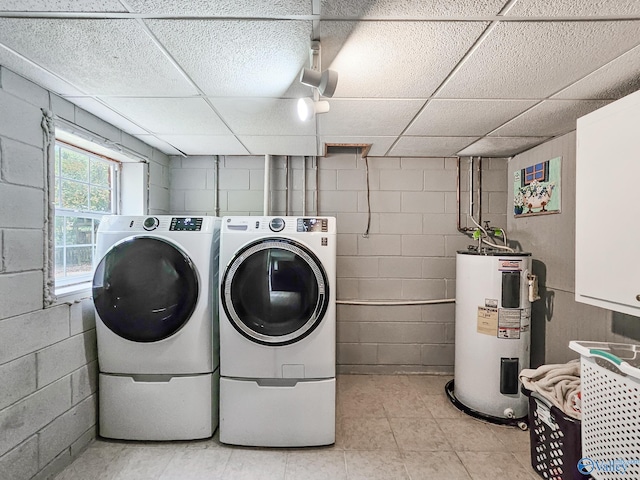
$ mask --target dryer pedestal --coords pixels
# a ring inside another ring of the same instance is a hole
[[[99,433],[101,437],[126,440],[152,440],[156,441],[175,440],[187,440],[208,438],[212,436],[218,423],[217,403],[219,379],[219,369],[212,374],[188,376],[140,375],[134,377],[122,375],[99,374]]]
[[[266,447],[295,447],[329,445],[335,443],[335,378],[315,380],[273,379],[239,379],[222,377],[220,381],[220,441],[227,444]]]

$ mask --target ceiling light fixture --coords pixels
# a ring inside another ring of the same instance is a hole
[[[318,89],[320,95],[327,97],[332,97],[337,86],[338,78],[338,72],[329,69],[322,72],[306,68],[303,68],[300,74],[300,82],[305,85],[313,87]]]
[[[321,71],[320,64],[320,45],[319,41],[313,41],[311,47],[310,54],[311,68],[302,68],[299,79],[302,84],[313,87],[313,98],[302,98],[298,100],[297,107],[299,119],[303,121],[308,121],[316,114],[321,113],[325,113],[329,111],[330,106],[328,101],[319,101],[320,95],[327,97],[332,97],[336,90],[338,78],[338,72],[331,70]]]
[[[310,98],[301,98],[298,100],[297,107],[298,115],[301,121],[307,121],[311,119],[315,114],[321,113],[325,113],[329,111],[330,106],[328,101],[315,101]]]

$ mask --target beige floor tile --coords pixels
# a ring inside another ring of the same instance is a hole
[[[435,419],[413,418],[391,418],[389,421],[398,446],[403,451],[451,451],[452,448],[445,435],[437,423]]]
[[[139,446],[127,447],[118,455],[116,463],[120,463],[122,467],[114,477],[114,480],[149,480],[158,478],[181,447],[174,445],[172,449],[168,444],[162,447],[146,446]]]
[[[230,457],[232,452],[230,449],[212,448],[205,448],[202,444],[200,448],[187,448],[176,453],[157,480],[209,480],[220,479]]]
[[[431,413],[427,406],[420,396],[416,394],[406,393],[408,394],[388,394],[383,397],[382,401],[383,407],[387,417],[410,417],[433,418]]]
[[[447,396],[444,394],[432,395],[426,395],[422,396],[422,399],[425,404],[434,418],[447,418],[452,419],[469,418],[466,414],[456,408],[451,402]]]
[[[521,430],[520,428],[512,426],[492,425],[488,425],[488,426],[494,434],[504,446],[506,451],[514,453],[519,452],[526,453],[530,453],[530,432]]]
[[[284,480],[286,461],[286,451],[278,449],[264,449],[234,448],[227,463],[222,476],[223,480]]]
[[[380,452],[363,451],[359,452],[345,452],[348,476],[349,480],[409,480],[410,478],[405,467],[402,456],[396,452]]]
[[[297,450],[288,451],[285,476],[285,480],[347,480],[347,475],[344,451],[334,450],[305,451]]]
[[[462,419],[436,419],[437,423],[444,433],[445,437],[452,446],[455,451],[504,452],[505,448],[487,425],[480,421],[472,418],[466,418]]]
[[[88,479],[103,480],[110,480],[114,478],[124,466],[124,463],[118,460],[124,449],[124,445],[115,443],[113,444],[99,440],[94,442],[70,465],[56,477],[56,480],[84,480]]]
[[[346,393],[338,394],[337,399],[337,415],[348,417],[385,417],[385,412],[381,396],[378,394],[359,389],[355,389]]]
[[[533,471],[526,468],[517,460],[513,454],[506,452],[458,452],[458,455],[470,474],[472,479],[477,480],[531,480],[537,477]]]
[[[412,480],[470,480],[471,478],[459,458],[455,452],[403,452],[404,462],[408,472]]]
[[[419,393],[423,395],[437,395],[444,394],[445,390],[445,386],[453,377],[450,375],[409,375],[408,380],[409,384]]]
[[[371,418],[343,417],[338,420],[336,446],[348,450],[376,450],[397,451],[398,448],[388,420],[385,418]]]

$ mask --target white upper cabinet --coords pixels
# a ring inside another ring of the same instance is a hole
[[[578,119],[577,125],[576,186],[576,260],[575,297],[576,301],[640,317],[640,90]]]

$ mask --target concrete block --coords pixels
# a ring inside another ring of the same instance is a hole
[[[171,171],[170,188],[173,190],[204,190],[206,187],[206,169],[185,168],[178,170],[174,169]]]
[[[69,448],[60,453],[57,457],[38,472],[38,474],[29,480],[50,480],[53,478],[57,478],[56,475],[64,470],[67,466],[71,464],[73,460]]]
[[[87,449],[96,438],[97,434],[96,429],[97,431],[96,425],[93,425],[85,432],[75,441],[71,445],[71,455],[73,459],[77,458],[81,453]]]
[[[336,170],[337,176],[337,188],[339,191],[348,190],[366,190],[366,172],[363,170]],[[324,188],[324,184],[320,185]]]
[[[454,366],[454,344],[429,344],[421,346],[421,361],[422,365],[433,366]]]
[[[50,103],[52,111],[58,116],[65,119],[75,123],[75,105],[67,100],[53,93],[50,93]]]
[[[214,207],[214,192],[211,190],[194,190],[185,190],[185,209],[187,212],[192,211],[213,211]]]
[[[95,330],[91,330],[82,334],[71,337],[41,350],[36,353],[38,367],[37,371],[38,387],[40,388],[61,378],[97,359],[97,351]]]
[[[401,166],[401,158],[397,157],[369,157],[367,160],[369,165],[370,171],[377,170],[398,170]],[[358,157],[358,164],[359,168],[364,168],[365,159]]]
[[[66,377],[40,390],[7,408],[0,412],[0,430],[3,434],[0,438],[0,456],[4,454],[43,428],[71,407],[71,397],[70,378]]]
[[[22,480],[31,479],[38,471],[38,440],[37,435],[34,435],[4,455],[0,457],[0,470],[3,480]]]
[[[4,363],[34,352],[69,337],[69,313],[67,304],[43,310],[38,310],[32,313],[13,317],[0,321],[0,364]],[[6,277],[16,277],[13,275],[2,275],[0,280]],[[0,298],[7,298],[7,295],[2,295]],[[37,288],[43,287],[40,282]],[[24,285],[23,290],[30,286]]]
[[[164,214],[168,214],[170,207],[170,192],[168,188],[163,187],[154,185],[150,185],[149,190],[149,211],[153,210],[157,212],[161,212]]]
[[[402,247],[401,243],[402,237],[398,235],[386,235],[376,234],[365,238],[361,236],[358,237],[358,255],[363,256],[380,256],[401,255],[402,251]]]
[[[161,151],[154,148],[152,148],[152,153],[151,160],[155,162],[163,165],[163,166],[168,168],[170,165],[170,157],[166,154]],[[123,135],[125,135],[124,133],[123,131]]]
[[[223,190],[249,190],[250,186],[250,171],[242,169],[223,169],[219,171],[219,188]],[[259,188],[263,188],[261,184]]]
[[[359,334],[360,328],[359,323],[355,322],[337,322],[336,329],[336,337],[337,343],[357,343],[360,341]]]
[[[68,449],[70,445],[83,435],[88,429],[96,423],[97,411],[97,395],[92,395],[56,419],[40,431],[38,436],[39,440],[39,465],[41,469],[64,451]]]
[[[401,194],[401,211],[409,213],[411,212],[424,213],[444,213],[444,201],[445,199],[444,192],[407,192],[403,191]]]
[[[381,234],[419,234],[423,233],[423,218],[421,214],[415,213],[379,213],[379,229]]]
[[[443,256],[455,258],[458,250],[467,250],[468,246],[478,242],[475,242],[464,234],[458,234],[456,235],[448,235],[444,237],[445,245],[445,252]]]
[[[435,304],[425,305],[421,307],[421,314],[422,320],[431,322],[452,323],[455,319],[455,303],[445,303],[441,304]]]
[[[125,147],[147,158],[148,159],[152,159],[153,152],[153,148],[139,139],[127,133],[123,132],[121,134],[121,144]],[[157,157],[153,159],[157,161]]]
[[[370,208],[372,212],[377,212],[382,213],[389,212],[393,213],[401,211],[401,192],[392,192],[370,191]],[[358,195],[358,211],[363,212],[367,212],[368,210],[366,192],[360,192]]]
[[[350,343],[337,343],[337,363],[342,365],[357,364],[377,364],[377,357],[378,345],[374,344]]]
[[[424,256],[433,257],[444,256],[445,252],[445,240],[443,236],[439,235],[402,235],[401,242],[401,252],[403,256]]]
[[[381,257],[379,260],[379,276],[383,278],[422,278],[422,269],[421,267],[422,259],[418,257]]]
[[[155,185],[167,188],[171,187],[170,186],[170,177],[169,173],[170,169],[168,167],[154,161],[149,161],[149,179],[150,185]]]
[[[507,170],[483,170],[482,179],[482,187],[484,192],[507,192]]]
[[[320,170],[318,173],[318,185],[320,191],[333,191],[337,190],[338,174],[338,170]],[[307,188],[311,187],[315,189],[315,175],[312,179],[312,171],[307,171]],[[302,188],[301,182],[302,178],[302,172],[299,172],[295,177],[294,187],[300,189]]]
[[[17,74],[7,69],[3,69],[2,74],[2,90],[28,102],[32,105],[38,108],[49,108],[49,92],[45,89]]]
[[[264,200],[262,191],[231,191],[227,193],[227,198],[228,204],[226,209],[230,212],[241,212],[245,211],[262,212]],[[187,207],[189,207],[189,202],[187,202]],[[187,193],[187,201],[189,196]]]
[[[426,257],[422,259],[422,278],[429,279],[439,279],[446,278],[455,279],[456,275],[456,260],[452,257]]]
[[[394,321],[417,322],[422,322],[421,306],[405,306],[401,305],[391,306],[357,305],[339,305],[337,311],[342,321],[367,322],[379,321],[386,322]]]
[[[423,224],[423,231],[419,233],[430,234],[439,234],[443,235],[447,234],[454,235],[458,233],[457,226],[456,214],[450,213],[427,213],[422,215],[423,219],[422,226]]]
[[[337,229],[338,235],[343,234],[363,234],[367,228],[368,217],[367,213],[350,213],[340,212],[336,214]],[[369,227],[369,234],[379,233],[379,214],[373,213],[371,216],[371,223]]]
[[[402,157],[400,160],[402,169],[413,170],[441,170],[445,168],[445,159],[441,157],[429,157],[425,158],[407,157]]]
[[[8,139],[2,139],[0,142],[0,154],[2,169],[2,178],[7,182],[12,184],[43,188],[44,184],[44,154],[42,149],[34,146],[28,145]]]
[[[336,170],[339,169],[358,169],[358,156],[351,153],[344,153],[334,154],[324,157],[317,157],[318,165],[321,170],[332,169]]]
[[[434,343],[444,342],[445,336],[445,331],[444,324],[393,321],[391,322],[360,322],[360,328],[359,339],[361,343],[398,344],[411,344]]]
[[[359,278],[368,277],[378,277],[378,257],[356,256],[352,257],[342,256],[337,264],[337,277],[355,277]]]
[[[359,279],[359,289],[360,299],[375,300],[397,299],[401,298],[402,288],[402,281],[398,279]]]
[[[107,122],[77,106],[75,108],[75,115],[76,123],[82,127],[103,137],[112,141],[119,143],[121,142],[121,130]]]
[[[505,213],[506,207],[509,203],[506,192],[489,192],[488,199],[488,213],[501,214]]]
[[[43,229],[33,230],[24,229],[20,230],[6,229],[4,233],[4,271],[7,273],[20,272],[30,270],[42,269],[44,264],[44,248]]]
[[[73,372],[71,376],[72,400],[72,405],[75,405],[84,400],[84,399],[97,392],[97,387],[98,365],[97,361],[94,361]]]
[[[174,214],[178,213],[182,213],[186,212],[185,201],[186,191],[182,190],[182,191],[171,189],[170,191],[169,212]]]
[[[44,222],[44,190],[31,187],[20,186],[3,183],[0,186],[0,216],[3,228],[25,228],[42,229]]]
[[[42,271],[32,271],[32,272],[5,274],[0,275],[0,298],[2,298],[0,305],[0,319],[4,319],[41,309],[43,305],[43,275]],[[4,346],[0,350],[0,364],[4,360],[10,360],[27,352],[16,351],[14,346],[15,338],[19,338],[26,334],[20,332],[16,332],[16,337],[0,335],[0,345]],[[8,352],[12,352],[16,357],[7,358]],[[2,321],[0,320],[0,332],[3,330]],[[4,343],[12,343],[5,346]]]
[[[403,170],[393,170],[385,171],[380,177],[380,190],[405,191],[421,191],[424,189],[423,170]]]
[[[455,171],[446,170],[436,171],[438,170],[424,171],[424,190],[429,192],[444,191],[455,192],[457,179]]]
[[[264,169],[265,159],[264,161],[264,156],[219,156],[220,162],[220,169],[233,168],[237,168],[253,170],[257,170]]]
[[[337,191],[326,194],[319,192],[318,203],[319,211],[323,213],[326,212],[358,212],[358,192],[352,191]]]
[[[72,336],[95,328],[95,311],[93,303],[91,299],[87,298],[70,306],[70,335]]]
[[[336,288],[337,294],[336,292],[337,299],[354,299],[359,298],[359,283],[357,279],[352,279],[338,278],[336,282],[337,287]]]
[[[33,393],[36,389],[36,363],[35,354],[30,354],[10,362],[0,365],[0,384],[2,387],[0,390],[0,410]]]
[[[421,346],[416,344],[380,344],[378,347],[378,364],[395,365],[419,365],[421,357]]]
[[[402,299],[419,300],[442,299],[446,297],[446,285],[444,279],[402,279]]]

